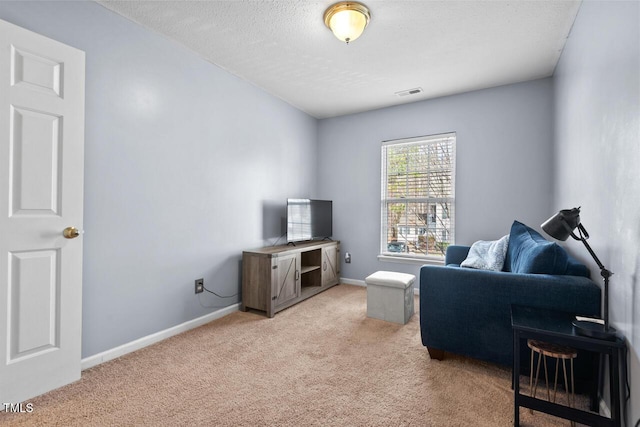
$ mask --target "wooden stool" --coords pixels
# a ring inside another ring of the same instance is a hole
[[[532,397],[536,395],[541,359],[544,361],[544,371],[547,390],[547,397],[548,401],[556,402],[556,398],[559,364],[561,360],[562,362],[564,377],[565,389],[567,396],[568,407],[574,407],[575,402],[574,373],[573,359],[577,357],[577,353],[575,349],[568,347],[550,343],[529,339],[526,343],[531,350],[530,392]],[[556,359],[553,400],[551,398],[548,380],[547,363],[546,356]],[[568,358],[570,360],[571,396],[569,393],[566,364],[564,363]],[[537,363],[535,385],[533,382],[533,374],[534,354],[539,354]],[[571,420],[571,426],[575,426],[575,422]]]

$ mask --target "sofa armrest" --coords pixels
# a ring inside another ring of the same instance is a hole
[[[510,304],[516,304],[551,309],[589,316],[597,316],[600,312],[600,288],[592,281],[586,277],[498,272],[457,267],[429,266],[420,268],[420,318],[422,342],[426,346],[508,365],[512,357],[512,334],[510,316]]]
[[[445,265],[455,264],[459,265],[465,260],[468,255],[470,248],[469,246],[457,245],[451,245],[447,247],[445,258]]]

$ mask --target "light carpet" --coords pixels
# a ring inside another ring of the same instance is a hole
[[[271,320],[260,313],[238,312],[133,353],[84,371],[80,381],[31,400],[34,412],[18,414],[0,413],[0,423],[15,426],[139,426],[513,426],[513,395],[510,386],[511,374],[508,368],[448,354],[443,361],[431,360],[420,340],[419,312],[405,326],[366,317],[366,289],[359,286],[339,285],[277,314]],[[521,409],[522,426],[568,426],[570,422]]]

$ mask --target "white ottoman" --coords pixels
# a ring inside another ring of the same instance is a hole
[[[409,274],[385,271],[379,271],[372,274],[365,279],[367,290],[367,316],[370,317],[401,324],[406,324],[414,313],[414,299],[413,284],[416,276]]]

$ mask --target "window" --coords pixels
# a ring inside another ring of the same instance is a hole
[[[383,142],[382,147],[381,243],[381,251],[382,255],[423,258],[430,257],[443,258],[448,246],[454,243],[455,173],[455,133],[454,133]]]

